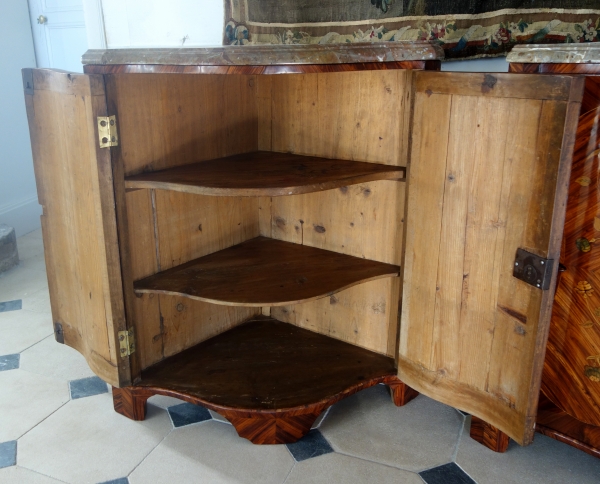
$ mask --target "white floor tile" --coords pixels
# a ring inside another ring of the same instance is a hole
[[[18,441],[17,464],[68,483],[96,483],[127,476],[172,429],[170,419],[165,411],[153,406],[149,406],[146,420],[137,422],[117,414],[113,409],[112,397],[109,393],[71,401]]]
[[[0,469],[0,482],[3,484],[59,484],[61,481],[56,480],[19,466],[14,466]]]
[[[208,421],[203,423],[175,429],[129,477],[131,484],[140,484],[207,483],[214,484],[237,483],[282,484],[295,462],[284,445],[271,445],[257,446],[244,439],[239,438],[232,426],[213,421]]]
[[[0,275],[0,301],[6,301],[18,299],[26,300],[28,298],[44,289],[47,290],[48,286],[46,274],[38,270],[20,265]]]
[[[415,473],[335,453],[325,455],[297,463],[284,484],[331,484],[335,483],[354,484],[376,483],[381,484],[423,484],[422,479]]]
[[[587,484],[600,484],[600,460],[565,444],[559,442],[543,435],[536,434],[533,442],[530,446],[521,447],[512,440],[506,453],[495,453],[470,438],[469,433],[469,422],[467,422],[461,439],[456,461],[468,474],[480,484],[564,484],[568,483]]]
[[[55,342],[54,335],[51,335],[22,352],[20,358],[20,368],[26,371],[48,376],[65,381],[69,381],[89,377],[95,375],[88,365],[84,357],[76,350],[66,345]]]
[[[345,454],[412,471],[417,471],[450,462],[457,444],[463,419],[454,409],[422,396],[418,397],[403,407],[395,407],[387,390],[383,385],[376,385],[344,400],[333,406],[319,429],[335,450]]]
[[[0,372],[0,442],[15,440],[34,427],[64,404],[69,400],[68,385],[64,382],[46,376],[38,375],[17,369]]]
[[[0,347],[0,355],[19,353],[32,346],[53,334],[53,325],[51,313],[45,312],[37,312],[21,309],[22,310],[9,311],[0,313]]]

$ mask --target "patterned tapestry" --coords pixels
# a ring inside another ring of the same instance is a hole
[[[506,55],[515,43],[572,43],[600,41],[600,0],[225,0],[224,45],[264,44],[295,44],[427,40],[438,42],[445,52],[446,59],[458,59]]]

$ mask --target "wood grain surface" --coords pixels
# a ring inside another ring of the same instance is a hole
[[[113,385],[125,385],[131,382],[129,359],[120,357],[117,332],[127,329],[122,293],[121,268],[115,218],[115,199],[110,152],[99,148],[95,117],[108,115],[102,76],[92,76],[45,69],[28,69],[28,74],[33,81],[33,93],[25,95],[32,145],[34,165],[39,201],[43,208],[42,227],[53,321],[62,325],[64,343],[78,350],[96,374]],[[53,323],[48,320],[48,333]]]
[[[239,66],[199,66],[177,65],[147,65],[124,64],[108,65],[90,64],[84,65],[84,72],[91,74],[121,74],[125,73],[132,74],[168,73],[187,74],[219,74],[238,75],[242,74],[263,75],[315,73],[324,72],[350,72],[370,70],[392,70],[396,69],[417,70],[440,70],[442,61],[436,60],[402,61],[380,63],[364,62],[349,64],[322,64],[318,65],[312,64],[298,65],[288,64],[264,66],[257,65]]]
[[[542,391],[552,402],[568,414],[586,424],[600,426],[600,292],[600,263],[597,252],[600,241],[600,182],[599,173],[600,135],[598,131],[600,120],[600,102],[596,101],[596,108],[582,114],[579,119],[570,180],[567,210],[560,261],[564,266],[556,291],[543,374]],[[586,104],[592,103],[597,94],[597,84],[586,82],[586,95],[593,99]]]
[[[175,397],[217,411],[233,424],[239,435],[256,444],[277,444],[295,442],[307,433],[320,413],[334,403],[358,391],[379,383],[388,384],[393,392],[393,400],[396,405],[404,405],[417,395],[396,378],[393,359],[260,315],[235,328],[176,355],[143,371],[141,381],[134,386],[113,390],[114,407],[117,412],[135,420],[143,420],[145,416],[145,402],[151,395],[160,394]]]
[[[153,188],[205,195],[228,196],[276,196],[309,193],[378,180],[398,180],[404,177],[405,169],[386,165],[299,155],[259,151],[191,164],[127,177],[124,184],[128,188]]]
[[[398,276],[399,267],[324,250],[267,238],[261,236],[221,251],[200,258],[135,282],[135,292],[152,292],[183,296],[217,304],[236,306],[278,306],[316,299],[327,296],[360,283],[380,278]]]
[[[581,103],[583,81],[555,75],[534,88],[533,75],[500,75],[494,82],[483,75],[461,74],[445,77],[435,73],[415,72],[416,86],[411,164],[408,181],[407,233],[399,365],[399,378],[419,392],[476,415],[524,445],[531,442],[553,294],[528,285],[512,276],[515,253],[518,247],[558,260],[575,123]]]
[[[252,320],[195,346],[147,369],[142,374],[142,381],[135,386],[165,388],[183,392],[219,406],[250,410],[279,410],[312,404],[329,399],[350,387],[380,377],[395,374],[394,359],[263,316],[258,316]]]
[[[570,74],[600,75],[600,65],[596,64],[570,63],[546,63],[542,64],[536,63],[509,63],[509,72],[514,73],[525,73]]]
[[[509,437],[503,432],[475,416],[471,416],[470,437],[480,443],[494,452],[503,453],[507,450],[509,442]]]
[[[536,431],[542,434],[577,448],[595,457],[600,458],[600,427],[595,425],[586,424],[571,416],[558,407],[543,394],[541,394],[536,421]]]

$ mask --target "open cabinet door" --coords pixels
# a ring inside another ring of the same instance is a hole
[[[42,226],[53,321],[57,341],[67,344],[82,353],[93,371],[104,380],[114,386],[131,384],[128,351],[121,356],[118,333],[126,329],[116,224],[113,180],[109,148],[100,148],[97,125],[97,116],[107,116],[105,91],[103,77],[98,75],[86,75],[46,69],[23,69],[23,78],[39,202],[43,207]]]
[[[532,442],[542,370],[557,273],[572,153],[584,81],[564,76],[415,72],[412,146],[409,173],[403,295],[398,368],[399,378],[415,389],[432,398],[475,415],[509,435],[522,446]],[[519,248],[529,252],[516,260]],[[515,269],[525,280],[513,276]]]

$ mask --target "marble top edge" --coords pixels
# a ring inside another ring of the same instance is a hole
[[[516,45],[507,56],[507,61],[513,63],[600,63],[600,43],[578,43],[576,44],[549,44],[527,45]]]
[[[261,65],[324,64],[435,60],[444,58],[443,50],[439,45],[427,42],[382,42],[376,43],[286,45],[266,45],[232,46],[205,48],[156,48],[134,49],[90,49],[82,56],[83,65],[171,65],[226,66]]]

